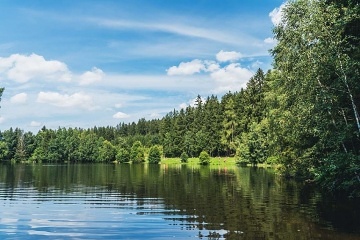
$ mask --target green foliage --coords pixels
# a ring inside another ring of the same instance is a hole
[[[8,156],[8,147],[6,142],[2,141],[0,141],[0,161],[6,160]]]
[[[250,127],[249,132],[243,132],[239,140],[239,145],[236,152],[237,162],[242,164],[245,163],[251,163],[252,165],[256,165],[260,163],[264,163],[268,156],[268,143],[267,134],[268,128],[266,118],[258,124],[254,122]]]
[[[141,163],[145,161],[145,154],[143,146],[141,142],[139,141],[135,141],[132,146],[131,148],[130,155],[130,159],[132,162],[133,163]]]
[[[223,129],[221,137],[221,141],[224,146],[226,150],[228,155],[229,155],[233,152],[234,148],[235,134],[235,128],[236,128],[238,124],[236,120],[236,116],[234,106],[234,102],[233,97],[231,93],[228,93],[226,97],[226,94],[223,99],[224,99],[223,104],[224,102],[224,114],[223,125]]]
[[[199,161],[201,165],[206,165],[210,164],[210,156],[206,151],[202,151],[199,156]]]
[[[188,158],[189,158],[188,154],[186,152],[182,152],[181,156],[180,157],[181,162],[184,163],[188,162]]]
[[[155,145],[150,148],[148,158],[148,162],[152,164],[158,164],[161,160],[161,155],[162,155],[160,146]]]
[[[106,162],[110,162],[115,160],[116,158],[116,149],[108,140],[104,140],[102,144],[99,149],[99,156],[98,161]]]
[[[317,179],[321,184],[322,187],[336,193],[344,193],[350,195],[354,197],[360,197],[359,189],[360,183],[360,156],[352,155],[339,152],[341,153],[334,153],[324,160],[324,164],[320,168],[315,170]]]
[[[241,137],[241,141],[239,141],[238,146],[236,150],[235,159],[236,159],[236,163],[241,165],[245,165],[249,163],[250,163],[250,152],[249,148],[247,144],[247,134],[245,133],[243,133]]]
[[[120,163],[125,163],[130,162],[130,155],[129,151],[124,148],[120,148],[116,156],[116,160]]]
[[[359,25],[360,6],[349,1],[337,2],[306,0],[290,1],[284,9],[282,23],[274,29],[275,37],[278,41],[277,46],[272,50],[276,71],[273,77],[268,97],[272,106],[270,110],[271,148],[273,156],[278,156],[286,174],[297,177],[316,178],[326,189],[335,192],[344,190],[348,193],[352,188],[360,190],[360,181],[356,181],[358,161],[356,156],[360,156],[360,129],[358,109],[360,105],[359,98],[354,96],[360,96],[359,73],[359,31],[354,31],[354,26]]]
[[[273,165],[274,164],[279,164],[279,158],[276,156],[271,156],[266,159],[265,163]]]
[[[99,156],[100,143],[104,141],[103,140],[98,138],[95,133],[90,133],[82,132],[80,135],[80,142],[78,152],[79,150],[79,161],[86,162],[98,162]]]

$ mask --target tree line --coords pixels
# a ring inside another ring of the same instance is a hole
[[[172,158],[179,158],[184,153],[189,157],[198,157],[203,150],[212,156],[235,156],[240,134],[248,131],[250,125],[259,122],[265,110],[262,90],[265,80],[265,75],[260,68],[254,77],[250,79],[245,90],[238,92],[225,94],[220,101],[213,95],[204,99],[198,95],[193,106],[188,105],[185,109],[173,110],[160,119],[147,120],[143,118],[131,123],[121,123],[116,126],[96,127],[87,129],[75,128],[68,128],[48,129],[44,126],[37,134],[26,132],[18,128],[6,130],[0,133],[0,160],[5,161],[66,162],[109,162],[117,160],[123,162],[131,161],[136,162],[143,162],[153,146],[157,146],[162,156]],[[255,163],[266,159],[256,159]],[[136,151],[131,149],[143,149]]]
[[[288,2],[284,8],[281,22],[273,30],[277,44],[271,51],[273,58],[273,69],[265,73],[260,68],[248,82],[246,88],[236,92],[228,92],[220,98],[214,95],[204,98],[198,95],[194,105],[178,110],[173,110],[160,119],[147,120],[143,118],[131,123],[121,123],[114,127],[95,127],[88,129],[71,128],[54,130],[43,128],[35,135],[29,132],[25,133],[19,129],[12,129],[1,132],[0,153],[0,160],[10,160],[90,162],[118,160],[140,162],[153,151],[159,152],[166,157],[179,157],[185,154],[191,157],[199,156],[203,151],[212,156],[234,156],[238,163],[273,163],[281,165],[281,173],[287,176],[303,178],[318,182],[323,188],[333,192],[343,192],[354,195],[360,195],[360,118],[358,110],[360,105],[359,63],[360,49],[359,31],[360,21],[359,2],[351,0],[298,0]]]

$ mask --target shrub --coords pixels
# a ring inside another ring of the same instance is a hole
[[[135,141],[132,146],[130,154],[130,160],[134,163],[141,163],[145,161],[145,156],[144,149],[140,141]]]
[[[161,160],[161,150],[159,146],[155,145],[150,148],[148,158],[148,162],[152,164],[158,164]]]
[[[205,151],[202,151],[199,156],[199,160],[201,165],[208,165],[210,162],[210,158],[209,154]]]
[[[189,157],[186,152],[182,152],[181,156],[180,157],[181,162],[183,163],[187,163]]]

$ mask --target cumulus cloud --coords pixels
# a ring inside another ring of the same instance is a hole
[[[243,67],[235,61],[240,60],[242,56],[241,53],[234,51],[224,51],[222,50],[216,54],[216,61],[210,60],[202,60],[196,59],[192,61],[188,62],[184,62],[180,63],[178,67],[174,66],[167,70],[168,75],[189,75],[201,72],[208,73],[210,78],[214,81],[215,85],[213,89],[213,93],[223,93],[229,91],[237,91],[245,87],[247,82],[253,75],[252,70],[257,70],[263,63],[259,61],[253,62],[247,67]],[[194,105],[195,99],[187,103],[180,104],[179,108],[185,108],[189,105]]]
[[[31,121],[30,126],[33,127],[39,127],[43,124],[41,122],[33,121]]]
[[[93,67],[91,71],[88,71],[81,75],[80,78],[80,85],[87,85],[92,83],[101,81],[103,78],[105,74],[104,73],[101,69],[94,67]]]
[[[16,104],[21,104],[26,103],[27,99],[27,94],[25,93],[21,93],[17,94],[10,98],[10,102]]]
[[[220,66],[217,62],[213,61],[205,60],[204,63],[205,69],[203,69],[207,72],[213,72],[220,69]]]
[[[5,122],[5,118],[0,116],[0,123],[1,123]]]
[[[216,59],[220,62],[236,61],[240,59],[242,56],[240,52],[230,51],[225,51],[221,50],[220,52],[216,54]]]
[[[128,118],[131,116],[127,114],[122,112],[117,112],[117,113],[113,115],[113,118],[117,119],[121,119]]]
[[[282,3],[280,7],[274,9],[269,13],[269,17],[270,17],[272,22],[275,26],[280,24],[282,19],[283,11],[283,10],[286,5],[286,3]]]
[[[37,98],[37,102],[42,103],[50,104],[59,107],[67,108],[78,107],[85,109],[90,110],[94,108],[93,102],[91,96],[81,92],[75,93],[71,95],[66,94],[62,94],[55,92],[40,92]]]
[[[171,76],[172,75],[191,75],[195,73],[199,73],[200,71],[205,70],[205,66],[203,62],[202,61],[198,59],[195,59],[190,62],[182,62],[178,65],[180,66],[173,66],[168,69],[167,70],[167,74]]]
[[[218,85],[218,86],[215,91],[218,92],[234,91],[238,90],[242,87],[245,87],[247,82],[252,76],[253,74],[249,69],[241,67],[239,63],[232,63],[220,69],[219,70],[212,73],[211,72],[211,77],[215,80]]]
[[[67,65],[59,61],[53,60],[45,60],[45,58],[36,54],[32,54],[28,56],[19,54],[13,54],[8,57],[4,58],[0,58],[0,72],[3,72],[8,79],[18,82],[23,83],[27,82],[32,79],[40,79],[55,80],[67,82],[71,81],[71,74],[67,67]]]

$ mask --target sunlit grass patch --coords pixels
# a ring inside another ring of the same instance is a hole
[[[212,157],[210,161],[210,165],[223,166],[232,166],[236,165],[236,162],[234,157]],[[181,162],[180,158],[164,158],[161,160],[161,164],[166,164],[170,165],[175,164],[197,165],[200,165],[199,158],[189,158],[187,162],[188,163],[181,163]]]

